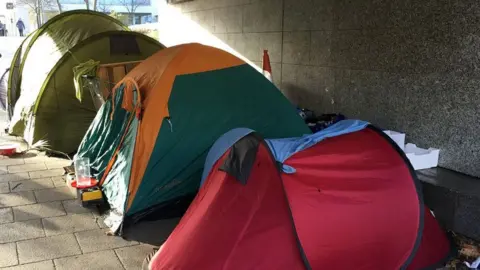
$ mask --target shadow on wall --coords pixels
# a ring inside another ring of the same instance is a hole
[[[287,83],[282,83],[282,93],[297,107],[309,109],[313,111],[318,115],[326,113],[335,113],[334,108],[334,102],[333,98],[329,96],[326,92],[322,91],[318,91],[315,89],[309,89],[303,88],[293,84]]]

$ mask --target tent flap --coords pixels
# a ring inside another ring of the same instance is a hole
[[[240,140],[232,146],[229,153],[227,157],[219,169],[226,172],[234,177],[243,184],[246,184],[247,179],[248,179],[255,161],[259,145],[262,140],[259,136],[254,133],[251,133]]]
[[[74,81],[76,96],[76,97],[81,103],[83,94],[85,86],[83,83],[84,79],[83,78],[84,76],[91,77],[95,77],[96,76],[98,65],[101,63],[98,61],[90,60],[88,61],[80,64],[74,67],[73,71],[74,77]]]
[[[119,145],[123,135],[126,131],[131,113],[122,109],[121,106],[121,102],[123,98],[123,88],[120,88],[114,97],[115,101],[111,99],[107,100],[105,104],[101,108],[99,112],[93,121],[89,129],[86,133],[78,149],[77,156],[89,158],[92,170],[95,172],[94,176],[98,179],[102,179],[109,162],[112,158],[116,149]],[[110,119],[112,112],[114,117]]]

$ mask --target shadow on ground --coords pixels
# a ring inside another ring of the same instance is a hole
[[[75,198],[65,191],[62,187],[57,185],[54,180],[55,176],[49,175],[45,157],[37,153],[29,153],[25,155],[17,155],[10,157],[0,156],[0,159],[5,165],[0,166],[0,211],[2,215],[0,217],[0,226],[5,229],[13,230],[13,226],[18,226],[18,232],[14,233],[19,234],[29,226],[34,230],[38,229],[43,232],[44,228],[54,231],[60,229],[57,225],[50,222],[44,218],[66,215],[67,213],[61,202]],[[23,171],[13,172],[10,169],[17,166],[38,166],[40,170],[34,170],[30,172]],[[0,242],[4,242],[9,239],[7,232],[0,233]],[[47,172],[44,177],[40,176],[31,178],[31,173],[43,173]],[[40,212],[54,213],[56,214],[43,216]],[[60,162],[58,159],[53,162]],[[43,233],[40,236],[44,237]]]
[[[143,221],[124,229],[123,238],[155,246],[159,246],[164,243],[180,221],[180,218],[173,218],[171,219],[165,219],[153,221]]]

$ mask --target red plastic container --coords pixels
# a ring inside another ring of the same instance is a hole
[[[75,180],[71,182],[71,186],[78,189],[83,189],[92,187],[97,185],[98,181],[94,178],[90,178],[90,184],[88,185],[77,187],[77,181]]]
[[[16,144],[8,144],[4,145],[0,145],[0,155],[9,156],[16,154],[16,152],[18,145]]]

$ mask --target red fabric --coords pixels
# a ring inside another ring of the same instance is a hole
[[[214,269],[232,270],[249,269],[286,270],[305,269],[292,226],[292,215],[300,242],[312,269],[399,269],[413,256],[414,247],[420,245],[421,212],[425,211],[420,202],[409,167],[388,141],[370,128],[361,131],[324,140],[316,145],[292,156],[284,163],[296,169],[296,173],[279,175],[267,149],[261,144],[254,165],[246,185],[240,183],[231,176],[218,170],[229,151],[216,163],[202,188],[175,230],[152,260],[151,269]],[[422,242],[408,270],[416,270],[440,261],[448,252],[449,242],[434,218],[426,211]]]
[[[450,252],[451,248],[450,241],[447,236],[431,213],[429,209],[425,207],[424,223],[424,227],[420,246],[416,253],[415,257],[407,269],[410,270],[414,270],[423,269],[427,267],[431,266],[446,259]]]
[[[267,149],[262,144],[258,152],[256,161],[247,185],[240,184],[237,180],[218,169],[225,156],[219,160],[180,223],[152,260],[150,269],[206,269],[210,270],[221,269],[261,269],[284,270],[302,269],[303,265],[297,245],[286,200],[278,173]]]
[[[420,203],[414,183],[408,167],[390,143],[373,130],[367,129],[361,131],[324,140],[314,146],[296,154],[285,162],[296,169],[296,173],[282,176],[291,206],[298,234],[312,269],[399,269],[410,255],[416,241],[420,222]]]

